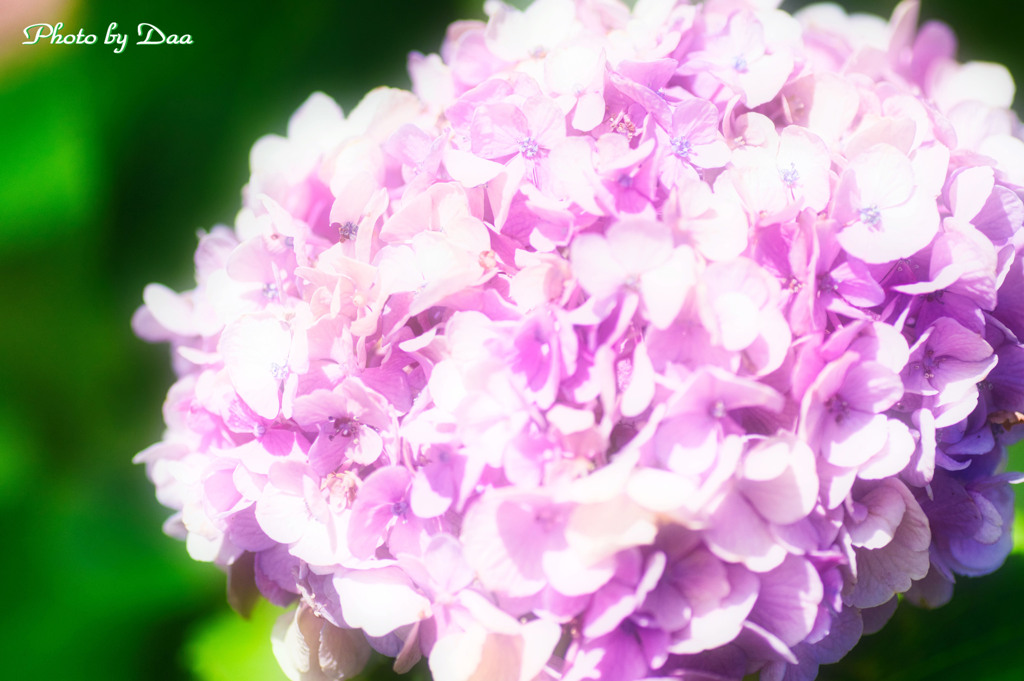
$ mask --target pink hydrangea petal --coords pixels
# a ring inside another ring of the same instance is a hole
[[[594,295],[600,297],[606,297],[615,293],[628,276],[626,269],[614,255],[613,251],[607,240],[600,236],[591,234],[579,235],[573,242],[571,259],[574,264],[574,271],[582,286]]]
[[[343,604],[343,614],[349,626],[362,629],[370,636],[384,636],[401,626],[415,622],[429,615],[430,603],[428,599],[415,591],[408,577],[397,567],[390,566],[365,570],[350,570],[334,577],[333,583]],[[388,603],[388,608],[379,607],[383,603]]]
[[[732,641],[741,632],[743,624],[756,602],[759,585],[758,577],[740,565],[728,565],[727,570],[731,589],[728,596],[722,601],[718,607],[693,618],[683,637],[671,644],[670,651],[679,654],[696,653],[714,648]]]
[[[280,409],[280,386],[288,367],[288,355],[291,339],[287,327],[275,319],[246,316],[236,321],[226,327],[220,338],[219,348],[226,358],[225,365],[229,376],[240,397],[260,416],[270,419],[276,417]]]
[[[781,524],[789,524],[808,516],[817,500],[819,483],[815,468],[814,452],[801,440],[779,438],[766,441],[751,450],[744,459],[743,478],[740,488],[747,499],[766,520]]]
[[[818,606],[825,591],[817,571],[811,563],[805,559],[790,555],[781,565],[774,570],[761,576],[758,597],[751,614],[751,620],[760,624],[777,636],[788,646],[794,646],[809,634],[816,620]]]
[[[756,572],[763,572],[774,569],[786,558],[786,550],[772,539],[768,526],[757,514],[747,501],[737,494],[728,494],[714,512],[714,524],[707,530],[705,535],[709,548],[723,560],[741,563]]]
[[[892,521],[898,522],[891,536],[884,532],[878,537],[891,537],[883,547],[875,549],[857,549],[857,579],[844,595],[844,600],[857,607],[873,607],[885,603],[897,593],[901,593],[909,589],[913,580],[923,578],[927,573],[929,565],[928,548],[931,539],[928,521],[920,506],[903,483],[892,478],[881,482],[874,497],[868,500],[872,506]]]

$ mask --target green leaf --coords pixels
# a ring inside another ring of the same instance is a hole
[[[0,89],[0,109],[2,113],[4,132],[0,137],[0,154],[5,166],[17,170],[6,174],[0,185],[0,223],[3,237],[0,246],[44,244],[84,229],[98,202],[100,179],[105,173],[97,141],[95,114],[95,97],[78,61],[67,59],[58,59],[44,67],[50,70],[16,82],[5,82]]]
[[[270,640],[272,627],[277,618],[284,610],[261,599],[257,604],[249,620],[245,620],[232,610],[226,609],[199,623],[191,633],[184,649],[187,666],[199,681],[236,681],[241,678],[250,681],[287,681],[272,653]]]
[[[1024,489],[1015,486],[1015,516],[1013,528],[1013,554],[1024,554],[1024,493]],[[1010,448],[1007,470],[1012,471],[1024,471],[1024,441]]]

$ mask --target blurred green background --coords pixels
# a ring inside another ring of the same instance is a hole
[[[450,21],[483,15],[477,0],[402,0],[215,3],[190,0],[73,2],[0,0],[0,500],[0,676],[7,679],[283,681],[270,652],[269,629],[276,612],[268,605],[247,623],[226,608],[222,572],[189,559],[182,544],[160,533],[167,511],[158,505],[142,468],[131,464],[132,455],[161,437],[160,406],[172,379],[166,346],[149,346],[133,337],[128,323],[146,283],[157,280],[179,290],[191,287],[196,230],[232,221],[248,176],[248,149],[261,134],[284,131],[289,115],[314,89],[329,93],[349,111],[364,92],[379,84],[408,87],[404,66],[408,50],[435,51]],[[1014,554],[1000,574],[960,583],[953,604],[932,613],[903,607],[883,633],[866,639],[842,664],[823,670],[822,678],[851,680],[1020,679],[1018,616],[1024,606],[1024,554]],[[994,0],[925,0],[924,16],[945,18],[962,39],[961,57],[1004,62],[1018,75],[1024,74],[1024,53],[1019,51],[1020,15]],[[112,21],[125,33],[144,20],[169,33],[191,34],[194,45],[127,46],[120,55],[105,45],[21,45],[25,25],[64,22],[63,33],[103,33]],[[847,8],[889,14],[893,2],[850,2]]]

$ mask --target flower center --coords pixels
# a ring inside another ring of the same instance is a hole
[[[562,519],[560,514],[557,509],[549,507],[543,507],[536,510],[534,516],[534,520],[537,526],[545,532],[549,532],[557,528]]]
[[[518,144],[520,152],[526,159],[533,159],[539,154],[539,148],[537,142],[531,137],[519,139]]]
[[[923,376],[927,379],[933,379],[935,375],[934,371],[942,364],[944,357],[936,357],[934,349],[929,348],[925,351],[922,365],[923,363]]]
[[[849,413],[850,409],[849,405],[844,399],[836,395],[825,401],[825,406],[828,412],[833,415],[836,424],[841,424]]]
[[[872,227],[876,227],[879,223],[881,218],[880,212],[876,204],[860,209],[859,214],[859,220],[864,223]]]
[[[342,224],[335,223],[336,229],[337,227],[340,242],[344,242],[354,238],[358,233],[358,226],[351,221],[347,221]]]
[[[681,136],[678,136],[671,139],[670,142],[673,154],[678,157],[685,160],[691,155],[692,147],[690,140]]]
[[[799,180],[800,175],[793,163],[790,163],[789,168],[780,168],[780,174],[782,181],[787,187],[791,189],[796,185]]]
[[[333,433],[328,435],[328,440],[333,440],[335,436],[340,436],[344,438],[350,438],[355,434],[359,423],[347,417],[332,417],[327,419],[333,428]]]

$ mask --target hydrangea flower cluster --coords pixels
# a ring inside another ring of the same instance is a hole
[[[437,681],[561,679],[810,679],[888,619],[899,598],[933,607],[949,600],[955,576],[984,574],[1000,566],[1011,548],[1012,495],[1004,455],[1024,411],[1024,143],[1011,104],[1014,82],[999,64],[956,62],[954,34],[939,22],[917,27],[918,3],[902,2],[888,21],[821,4],[789,16],[771,0],[640,0],[632,10],[616,0],[538,0],[525,11],[487,0],[488,20],[453,23],[439,54],[410,56],[412,91],[375,89],[346,117],[329,97],[316,93],[292,116],[286,136],[265,136],[251,150],[252,173],[236,223],[199,234],[195,288],[180,294],[152,283],[132,324],[142,339],[170,343],[178,378],[165,401],[165,438],[140,454],[162,503],[177,511],[166,524],[196,558],[226,567],[230,601],[243,611],[258,593],[279,605],[297,604],[275,628],[274,651],[292,680],[344,679],[360,671],[373,649],[393,657],[400,672],[426,657]]]

